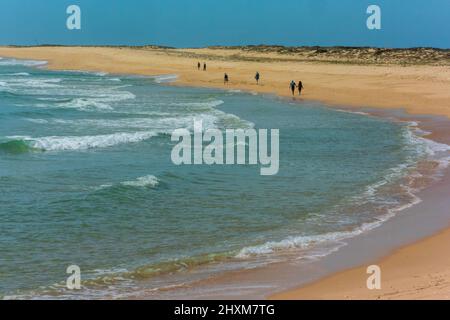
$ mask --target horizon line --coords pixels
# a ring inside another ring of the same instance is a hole
[[[137,45],[115,44],[69,44],[71,45],[63,44],[49,44],[43,43],[41,44],[20,45],[16,44],[0,44],[0,47],[28,48],[37,47],[107,47],[118,48],[122,47],[129,48],[144,48],[167,49],[198,49],[231,48],[249,48],[253,47],[256,48],[260,47],[273,48],[312,48],[310,49],[319,48],[358,49],[374,49],[397,50],[406,50],[431,49],[441,51],[450,51],[450,48],[446,48],[427,46],[399,47],[366,46],[328,45],[306,45],[294,46],[274,44],[262,44],[224,45],[217,45],[176,47],[172,46],[151,44]]]

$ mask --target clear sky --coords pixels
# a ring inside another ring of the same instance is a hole
[[[450,48],[450,0],[0,0],[0,44],[18,44],[23,45],[46,44],[109,44],[113,45],[124,44],[131,45],[154,44],[182,47],[194,47],[210,45],[275,44],[298,46],[305,45],[339,45],[362,46],[401,47],[427,46]],[[366,28],[366,10],[369,4],[378,4],[382,10],[382,30],[371,31]],[[66,8],[72,4],[80,5],[82,12],[82,29],[74,31],[66,30]]]

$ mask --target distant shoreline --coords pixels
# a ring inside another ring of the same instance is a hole
[[[427,46],[405,47],[394,47],[372,46],[356,46],[334,45],[327,46],[313,45],[294,46],[274,44],[257,44],[235,45],[210,45],[204,46],[182,47],[178,47],[153,44],[136,45],[118,44],[97,44],[93,45],[85,44],[74,44],[70,45],[60,44],[51,44],[43,43],[41,44],[32,44],[28,45],[12,44],[6,44],[0,45],[0,47],[14,47],[18,48],[35,47],[98,47],[115,48],[119,47],[136,48],[151,48],[174,49],[213,49],[217,48],[222,49],[257,48],[273,48],[296,49],[324,48],[325,49],[331,48],[354,49],[375,49],[398,50],[430,49],[442,51],[450,51],[450,48],[443,48]]]
[[[420,47],[400,48],[356,46],[293,46],[271,45],[247,45],[225,46],[214,45],[203,47],[184,47],[178,48],[169,46],[157,45],[74,45],[40,44],[38,45],[10,45],[0,46],[6,48],[101,48],[147,50],[176,50],[180,51],[185,50],[238,50],[249,53],[273,53],[285,56],[293,56],[290,61],[356,64],[367,64],[382,65],[389,64],[412,65],[450,65],[450,48]],[[245,57],[238,58],[245,60]]]

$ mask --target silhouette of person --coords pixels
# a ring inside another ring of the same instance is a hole
[[[226,72],[224,75],[224,84],[227,84],[229,80],[228,74]]]
[[[259,72],[256,72],[255,78],[257,83],[258,84],[259,84],[260,76]]]
[[[201,67],[201,63],[199,61],[197,65],[198,69],[199,71]]]
[[[290,84],[290,88],[292,92],[293,97],[295,94],[295,90],[297,86],[295,82],[294,81],[293,79]]]
[[[203,71],[206,71],[207,70],[207,66],[205,62],[203,66]]]
[[[304,87],[301,80],[300,82],[299,80],[298,87],[297,85],[298,89],[299,95],[301,95],[302,90]]]

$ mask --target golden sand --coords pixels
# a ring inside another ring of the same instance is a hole
[[[450,229],[413,244],[409,245],[394,252],[377,263],[381,270],[381,290],[368,290],[366,284],[367,279],[366,266],[359,267],[341,272],[301,288],[278,294],[271,297],[273,299],[284,299],[293,300],[302,299],[307,300],[322,299],[337,300],[346,299],[350,300],[377,299],[388,300],[401,299],[434,299],[445,300],[450,299]]]

